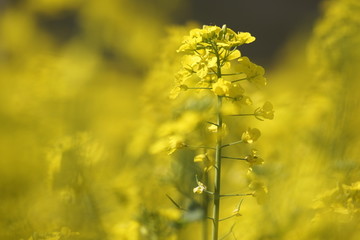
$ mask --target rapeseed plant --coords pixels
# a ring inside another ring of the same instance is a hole
[[[198,93],[197,102],[211,102],[206,111],[200,116],[195,114],[191,125],[181,117],[177,121],[176,126],[172,126],[167,133],[169,140],[167,147],[169,155],[181,148],[202,149],[194,158],[194,162],[204,162],[203,180],[196,179],[197,186],[193,189],[194,193],[207,195],[203,198],[204,210],[204,229],[207,229],[207,218],[212,221],[212,240],[219,239],[219,223],[235,216],[240,216],[240,204],[231,217],[220,218],[220,200],[226,197],[243,196],[256,196],[260,203],[267,191],[262,182],[252,179],[249,188],[253,191],[249,193],[221,194],[221,175],[223,159],[241,160],[249,163],[250,174],[253,165],[262,164],[263,160],[256,155],[257,150],[253,149],[250,154],[243,157],[230,157],[225,155],[225,148],[240,144],[252,144],[260,137],[261,133],[257,128],[247,128],[236,142],[224,143],[226,136],[232,130],[227,130],[225,118],[229,116],[253,116],[260,120],[267,119],[273,119],[274,112],[271,102],[266,102],[263,107],[258,108],[252,113],[238,113],[243,109],[242,105],[248,105],[252,103],[251,99],[244,95],[245,89],[241,83],[245,81],[262,86],[266,85],[263,68],[251,62],[248,57],[242,56],[237,48],[242,45],[252,43],[256,39],[249,32],[235,32],[224,25],[222,28],[215,26],[205,26],[201,29],[197,28],[191,30],[189,35],[185,37],[183,42],[177,51],[182,54],[182,67],[176,76],[176,83],[169,97],[176,98],[183,91],[194,91]],[[208,133],[201,135],[207,139],[192,138],[194,126],[207,126]],[[237,114],[226,114],[223,108],[224,104],[236,106]],[[209,201],[213,198],[211,205],[213,206],[212,217],[207,216]],[[205,230],[202,238],[207,239],[207,234]],[[210,174],[210,169],[214,169],[214,175]],[[182,116],[190,114],[186,111]],[[231,227],[229,234],[233,232]]]

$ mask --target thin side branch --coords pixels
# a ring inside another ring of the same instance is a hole
[[[220,221],[224,221],[234,217],[238,215],[235,214],[231,215],[231,216],[220,219],[218,220]]]
[[[227,234],[223,236],[220,240],[222,240],[226,239],[229,235],[233,233],[233,229],[234,229],[236,223],[234,223]]]
[[[167,193],[166,195],[168,198],[179,210],[185,211],[187,210],[183,208],[177,203],[176,202],[176,201],[171,198]]]
[[[240,140],[235,142],[234,142],[223,145],[220,147],[222,148],[230,146],[244,142],[242,141],[244,140]]]
[[[226,74],[222,74],[222,76],[232,76],[236,75],[245,74],[242,72],[238,72],[240,73],[232,73]]]
[[[225,115],[228,116],[255,116],[255,114],[253,113],[249,114],[237,114]]]
[[[246,193],[244,194],[224,194],[219,196],[222,197],[228,197],[243,196],[252,196],[255,194],[251,193]]]
[[[207,123],[217,126],[219,125],[210,121],[207,121]]]
[[[222,158],[236,160],[242,160],[246,161],[247,159],[246,158],[234,157],[222,156]]]

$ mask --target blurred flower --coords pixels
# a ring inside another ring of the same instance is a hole
[[[258,181],[254,181],[249,184],[249,188],[254,191],[253,195],[256,199],[259,204],[261,204],[265,202],[267,196],[268,190],[267,188],[262,182]]]
[[[214,165],[214,160],[211,155],[209,157],[208,153],[201,153],[203,154],[199,154],[194,157],[194,162],[198,163],[202,163],[205,172],[210,170]]]
[[[142,238],[140,238],[141,234],[141,229],[142,231],[140,224],[136,221],[130,221],[128,222],[122,222],[115,225],[112,230],[112,233],[115,239],[132,240],[137,240]]]
[[[269,102],[268,101],[264,103],[263,107],[260,108],[255,111],[255,116],[257,117],[261,117],[265,119],[270,119],[271,121],[274,117],[274,114],[273,105]]]
[[[251,152],[251,154],[246,156],[246,158],[245,156],[246,161],[250,163],[250,166],[256,165],[260,165],[264,163],[264,160],[257,155],[257,151],[256,149],[252,149]]]
[[[218,126],[213,124],[211,124],[208,128],[209,132],[215,133],[218,132]],[[226,131],[225,132],[227,131],[227,126],[224,122],[222,125],[222,131]]]
[[[204,78],[209,72],[211,68],[216,67],[217,61],[217,60],[216,56],[206,49],[199,49],[199,50],[194,53],[196,54],[190,55],[185,55],[182,62],[184,69],[188,70],[189,72],[193,72],[197,74],[199,78]]]
[[[207,158],[208,160],[207,154],[199,154],[194,157],[194,162],[204,162]]]
[[[180,84],[182,85],[178,85],[171,89],[169,96],[170,99],[176,99],[179,95],[181,91],[186,91],[188,88],[188,86],[184,84]]]
[[[242,141],[246,143],[252,143],[256,141],[261,135],[261,133],[259,129],[255,128],[248,128],[242,135]]]
[[[220,96],[224,96],[229,94],[229,91],[231,87],[231,82],[229,81],[224,80],[223,78],[219,78],[216,83],[215,82],[212,86],[212,90],[216,95]]]
[[[256,85],[261,86],[265,86],[267,83],[266,79],[264,76],[265,72],[264,68],[251,62],[248,57],[242,57],[238,59],[237,63],[233,64],[235,71],[241,73],[239,72],[246,74],[247,78],[248,81],[255,84]]]
[[[175,136],[170,136],[169,139],[168,153],[169,155],[173,153],[178,149],[186,147],[186,145],[182,136],[178,135],[173,135]]]

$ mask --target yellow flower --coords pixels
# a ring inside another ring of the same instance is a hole
[[[218,131],[218,126],[216,125],[211,124],[208,128],[209,131],[213,133],[217,133]],[[227,135],[228,133],[227,125],[224,123],[222,123],[222,134],[221,134],[223,137]]]
[[[258,157],[256,153],[257,153],[257,150],[256,149],[252,149],[251,152],[251,154],[245,157],[246,161],[250,163],[250,166],[256,165],[260,165],[263,164],[264,160],[262,158]]]
[[[273,105],[269,102],[268,101],[264,103],[263,107],[255,111],[255,115],[258,117],[262,117],[263,118],[272,120],[274,118],[274,114]]]
[[[229,89],[227,96],[234,98],[242,98],[245,91],[240,85],[241,84],[236,83],[232,83],[230,88]]]
[[[194,162],[202,162],[206,160],[207,158],[207,154],[199,154],[194,157]]]
[[[193,189],[193,192],[197,194],[201,194],[207,189],[206,187],[202,182],[198,181],[197,182],[198,186]]]
[[[241,57],[241,55],[240,51],[236,49],[237,50],[230,51],[222,49],[224,50],[220,51],[220,57],[224,60],[229,61],[237,59]]]
[[[165,139],[161,139],[152,144],[149,148],[149,152],[152,154],[158,154],[158,153],[166,151],[168,148],[168,141]]]
[[[264,203],[265,200],[267,195],[268,191],[267,187],[260,181],[254,180],[249,184],[249,188],[254,191],[253,196],[258,200],[256,201],[260,204]]]
[[[207,50],[201,49],[196,52],[196,54],[190,55],[185,55],[183,58],[182,64],[185,69],[191,73],[196,73],[200,78],[204,78],[208,73],[210,69],[217,66],[217,60],[216,56],[212,54]]]
[[[185,81],[191,77],[192,73],[191,67],[189,68],[184,67],[186,68],[182,69],[176,73],[175,78],[175,80],[176,84],[180,85],[185,83]]]
[[[175,86],[173,89],[171,89],[169,96],[170,99],[176,99],[179,95],[181,91],[186,91],[188,88],[188,86],[184,84],[180,85]]]
[[[196,29],[192,29],[190,32],[190,35],[185,37],[182,43],[183,43],[177,51],[178,52],[191,52],[197,49],[197,45],[201,42],[202,42],[201,30],[197,28]]]
[[[220,96],[224,96],[228,94],[231,87],[231,82],[223,79],[224,78],[219,78],[217,82],[212,85],[212,90],[216,95]]]
[[[205,154],[199,154],[194,157],[194,162],[201,163],[204,165],[204,171],[208,171],[209,170],[214,166],[214,162],[213,159],[210,159],[207,153],[203,153]]]
[[[246,143],[252,143],[256,141],[261,135],[261,133],[259,129],[255,128],[247,128],[249,129],[245,131],[242,135],[242,141]]]
[[[253,103],[250,97],[246,96],[243,96],[240,101],[240,103],[245,105],[249,105],[249,106],[253,104]]]
[[[170,99],[176,99],[179,95],[181,91],[181,90],[180,86],[176,86],[172,89],[171,90],[169,96]]]
[[[246,32],[242,32],[236,33],[232,30],[228,28],[225,28],[225,30],[223,26],[223,30],[225,33],[222,38],[222,39],[219,40],[218,45],[227,49],[237,47],[244,44],[248,44],[254,41],[255,41],[255,37],[253,37],[250,33]]]
[[[237,37],[238,41],[243,43],[248,44],[253,42],[257,39],[256,38],[252,36],[249,32],[239,32],[236,37]]]
[[[248,57],[242,57],[238,59],[237,64],[234,64],[234,68],[236,72],[241,72],[245,74],[246,74],[247,78],[248,81],[255,84],[259,86],[265,86],[267,83],[266,79],[264,76],[265,72],[264,68],[251,62]]]
[[[236,49],[236,50],[231,51],[223,49],[220,49],[219,54],[220,56],[222,69],[230,69],[231,67],[231,61],[237,59],[241,57],[241,55],[240,51]]]
[[[212,90],[216,95],[221,96],[226,96],[234,98],[239,98],[243,96],[244,90],[238,83],[232,83],[229,81],[222,79],[224,78],[219,78],[217,82],[212,85]]]
[[[204,25],[202,31],[201,31],[203,39],[210,39],[217,38],[219,33],[221,29],[220,27],[216,26],[212,26]]]
[[[210,132],[215,133],[218,131],[218,126],[212,124],[212,125],[209,126],[208,129]]]

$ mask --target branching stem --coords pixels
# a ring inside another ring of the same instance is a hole
[[[214,221],[213,232],[212,240],[218,240],[219,222],[220,205],[220,201],[221,175],[221,168],[222,136],[222,116],[221,111],[222,101],[222,97],[218,95],[218,100],[217,107],[218,111],[217,116],[217,125],[218,125],[216,149],[215,158],[215,173],[214,192],[214,196],[213,217]]]

